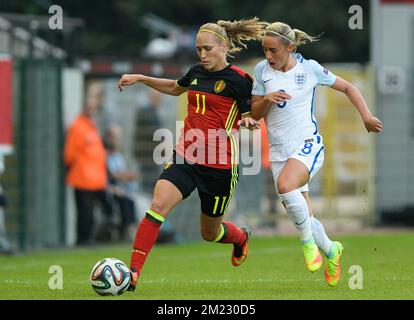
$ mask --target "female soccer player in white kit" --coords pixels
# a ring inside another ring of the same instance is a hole
[[[382,122],[377,118],[372,116],[359,90],[349,82],[333,74],[314,60],[306,60],[299,54],[293,53],[299,45],[317,40],[303,32],[279,21],[267,26],[262,44],[266,60],[262,61],[255,66],[252,94],[252,116],[257,119],[265,116],[270,147],[269,155],[277,191],[292,221],[300,234],[305,262],[309,271],[314,272],[320,269],[323,261],[318,248],[323,252],[326,258],[325,271],[325,279],[330,286],[336,286],[340,278],[340,266],[339,262],[343,247],[341,243],[329,239],[321,223],[312,215],[308,192],[308,182],[322,166],[324,159],[324,146],[314,114],[313,99],[316,85],[324,85],[345,93],[360,114],[367,131],[377,133],[382,130]]]

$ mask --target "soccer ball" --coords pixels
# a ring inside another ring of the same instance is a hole
[[[90,282],[92,287],[98,294],[103,295],[111,295],[113,296],[120,295],[126,291],[130,284],[131,280],[131,276],[130,271],[126,264],[120,260],[115,258],[104,258],[96,263],[91,272],[90,277]]]

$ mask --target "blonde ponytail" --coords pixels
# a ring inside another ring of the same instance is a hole
[[[295,46],[297,47],[300,45],[308,43],[306,42],[311,42],[318,41],[320,37],[320,35],[316,36],[317,37],[310,36],[306,33],[305,32],[298,29],[293,29],[292,31],[294,32],[295,36]]]
[[[287,24],[280,22],[276,22],[274,23],[268,24],[265,30],[265,35],[270,36],[278,36],[282,38],[282,40],[286,45],[290,43],[297,47],[308,42],[313,42],[319,40],[320,36],[315,36],[317,37],[310,36],[305,32],[298,29],[293,29]]]
[[[199,32],[209,32],[215,35],[222,40],[227,44],[229,48],[228,55],[232,57],[232,54],[240,52],[244,48],[246,50],[247,46],[243,41],[257,40],[261,40],[263,37],[264,27],[268,24],[260,21],[257,17],[251,19],[230,21],[225,21],[221,20],[216,23],[207,23],[200,27]]]

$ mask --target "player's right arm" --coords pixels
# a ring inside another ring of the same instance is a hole
[[[252,110],[251,114],[254,119],[259,120],[266,115],[272,105],[283,102],[288,100],[292,97],[285,92],[280,91],[274,92],[269,93],[264,96],[260,96],[252,95]]]
[[[254,119],[258,120],[265,116],[269,110],[271,105],[286,101],[291,98],[288,94],[280,91],[276,92],[267,93],[263,79],[262,78],[264,69],[268,66],[267,60],[263,60],[255,66],[254,71],[254,81],[252,91],[252,96],[251,115]]]
[[[136,83],[142,83],[154,89],[163,93],[175,96],[181,95],[183,93],[187,91],[187,88],[178,86],[175,80],[151,77],[140,74],[123,74],[118,83],[118,89],[122,92],[125,86],[132,85]]]

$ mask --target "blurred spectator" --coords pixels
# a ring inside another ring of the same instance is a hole
[[[180,31],[177,36],[178,40],[178,47],[176,52],[176,56],[181,62],[186,63],[194,59],[194,52],[195,40],[197,32],[195,29],[191,29],[187,26],[183,25],[182,27],[181,25]]]
[[[5,225],[4,209],[6,205],[6,199],[2,188],[0,184],[0,254],[11,254],[12,252],[11,246],[7,236]],[[0,174],[1,176],[1,172],[0,170]],[[2,161],[1,158],[0,161]]]
[[[110,208],[106,198],[105,188],[107,183],[106,162],[106,156],[104,147],[100,136],[94,121],[94,117],[102,102],[102,92],[100,87],[91,84],[88,88],[84,105],[82,112],[75,120],[68,130],[64,150],[64,162],[68,169],[66,178],[67,184],[74,188],[77,213],[77,245],[93,243],[94,211],[97,204],[100,204],[103,209],[104,214],[110,214]]]
[[[173,31],[165,37],[159,37],[155,38],[150,41],[145,49],[144,54],[150,58],[161,59],[165,59],[173,57],[177,50],[178,46],[177,36]]]
[[[262,222],[263,227],[275,228],[277,224],[276,222],[277,204],[277,197],[275,193],[275,189],[273,176],[269,159],[269,147],[266,124],[263,118],[260,120],[261,136],[261,151],[262,170],[261,170],[263,185],[263,195],[264,201],[261,202],[266,205],[262,208],[262,212],[264,212],[265,216],[264,220]]]
[[[126,161],[121,152],[122,134],[122,130],[120,126],[112,124],[105,131],[104,140],[107,151],[107,169],[109,182],[107,190],[110,197],[113,201],[111,200],[113,212],[119,212],[121,217],[120,232],[121,236],[124,240],[133,241],[135,236],[136,224],[142,217],[137,216],[137,207],[139,199],[144,200],[146,196],[137,194],[138,189],[136,180],[138,176],[137,172],[128,169]],[[161,228],[156,243],[179,242],[179,238],[170,222],[166,220]]]
[[[178,43],[179,47],[179,50],[191,51],[192,54],[194,54],[193,49],[194,51],[195,40],[197,32],[193,29],[194,30],[189,29],[187,26],[183,25],[181,28],[179,35],[179,39]]]
[[[141,169],[140,171],[142,190],[147,193],[151,194],[157,179],[160,173],[160,167],[154,162],[153,155],[153,149],[160,143],[153,140],[153,133],[161,127],[158,111],[161,104],[161,93],[151,88],[148,95],[148,103],[140,108],[139,108],[136,116],[135,147],[135,156]]]
[[[98,100],[97,105],[98,103],[97,109],[94,115],[94,121],[98,129],[101,136],[103,136],[106,128],[117,120],[117,122],[121,121],[121,117],[119,113],[115,113],[106,106],[105,107],[104,91],[105,83],[100,80],[93,80],[88,87],[88,89]]]
[[[111,200],[113,212],[119,212],[121,220],[120,223],[120,232],[121,238],[132,242],[135,234],[136,226],[136,206],[134,200],[136,198],[135,194],[137,191],[137,184],[136,180],[138,176],[136,171],[130,170],[128,168],[124,157],[121,152],[122,134],[122,130],[120,126],[113,124],[108,127],[105,131],[104,140],[107,153],[108,190]]]

